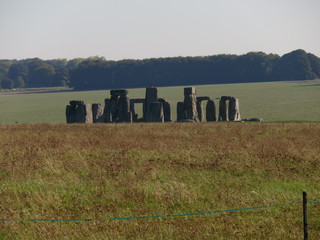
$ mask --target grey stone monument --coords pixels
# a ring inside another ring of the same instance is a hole
[[[217,120],[222,121],[229,121],[229,115],[228,117],[229,111],[229,101],[230,97],[224,96],[222,96],[219,102],[219,119]]]
[[[229,101],[229,107],[228,111],[229,121],[240,121],[241,119],[239,107],[239,100],[234,98],[235,97],[231,97]]]
[[[202,101],[197,100],[196,103],[196,107],[199,121],[201,122],[204,121],[204,114]]]
[[[103,105],[95,103],[97,104],[92,104],[92,111],[93,119],[93,123],[104,123],[105,121],[104,110]]]
[[[66,110],[66,117],[67,123],[92,123],[93,121],[91,104],[84,104],[84,102],[82,101],[78,101],[72,100],[74,101],[70,101],[70,105],[67,105]]]
[[[186,115],[184,109],[184,103],[182,102],[178,102],[177,105],[177,121],[179,122],[183,120],[184,119],[186,119]]]
[[[105,99],[105,108],[104,112],[105,118],[105,122],[132,122],[132,114],[130,110],[130,99],[128,95],[128,91],[126,90],[111,90],[110,92],[111,98],[109,99]]]
[[[199,120],[198,117],[196,101],[196,92],[194,87],[187,87],[189,88],[184,88],[184,109],[186,113],[186,119],[190,119],[196,122],[200,121]]]
[[[216,111],[215,104],[213,100],[208,100],[206,107],[206,118],[207,122],[214,121],[216,121]]]
[[[158,101],[158,93],[157,88],[153,87],[148,87],[150,88],[146,88],[145,102],[143,106],[143,115],[146,123],[147,122],[151,122],[153,119],[152,113],[153,113],[151,108],[150,107],[151,103],[159,102]]]

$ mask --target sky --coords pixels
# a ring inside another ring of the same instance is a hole
[[[220,54],[243,54],[253,51],[259,51],[282,55],[297,49],[303,49],[320,57],[320,0],[314,0],[0,0],[0,59],[21,59],[38,57],[42,59],[51,59],[64,58],[71,59],[81,57],[100,56],[110,60],[133,59],[184,56],[204,56]]]

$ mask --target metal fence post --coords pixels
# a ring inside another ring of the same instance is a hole
[[[308,225],[307,208],[307,193],[305,192],[303,192],[303,217],[304,233],[304,240],[308,240]]]

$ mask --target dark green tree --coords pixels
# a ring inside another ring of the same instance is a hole
[[[300,80],[313,79],[316,77],[312,70],[311,64],[309,58],[307,54],[304,50],[299,49],[291,52],[282,56],[278,64],[276,72],[277,76],[279,80]]]
[[[13,80],[14,84],[14,88],[24,88],[25,86],[25,82],[24,78],[23,78],[21,76],[17,77],[17,78]]]
[[[7,77],[4,77],[4,79],[2,79],[1,84],[1,88],[4,89],[13,89],[14,85],[14,84],[13,80]]]
[[[320,78],[320,58],[319,58],[313,54],[309,53],[308,52],[308,56],[312,70],[312,72],[317,76],[315,77]]]
[[[30,72],[28,80],[28,87],[46,87],[55,86],[54,81],[54,77],[56,72],[54,67],[38,59],[35,60],[29,64],[29,70]]]
[[[14,84],[14,88],[23,88],[27,79],[29,72],[28,68],[24,65],[20,63],[16,63],[11,65],[7,74],[7,78],[8,77],[13,80]]]
[[[65,68],[58,68],[60,69],[56,69],[56,72],[54,76],[54,86],[67,86],[69,83],[69,71]]]

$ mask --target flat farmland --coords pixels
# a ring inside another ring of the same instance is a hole
[[[299,81],[279,82],[257,83],[231,84],[211,85],[203,85],[195,86],[197,91],[197,96],[208,96],[215,100],[216,106],[218,106],[218,98],[224,95],[234,96],[240,100],[240,109],[242,118],[260,117],[267,121],[320,121],[320,83],[318,79],[311,81]],[[65,123],[65,108],[70,100],[83,100],[87,103],[104,103],[104,99],[110,97],[108,90],[92,91],[67,91],[53,89],[42,92],[40,91],[31,91],[18,93],[10,92],[0,92],[0,124],[29,123],[33,124],[40,123]],[[172,117],[174,121],[176,118],[176,105],[178,101],[183,101],[183,86],[177,87],[163,87],[158,89],[159,97],[167,99],[171,103]],[[128,89],[130,98],[144,98],[145,94],[145,89]],[[137,105],[136,109],[141,117],[142,106]]]

